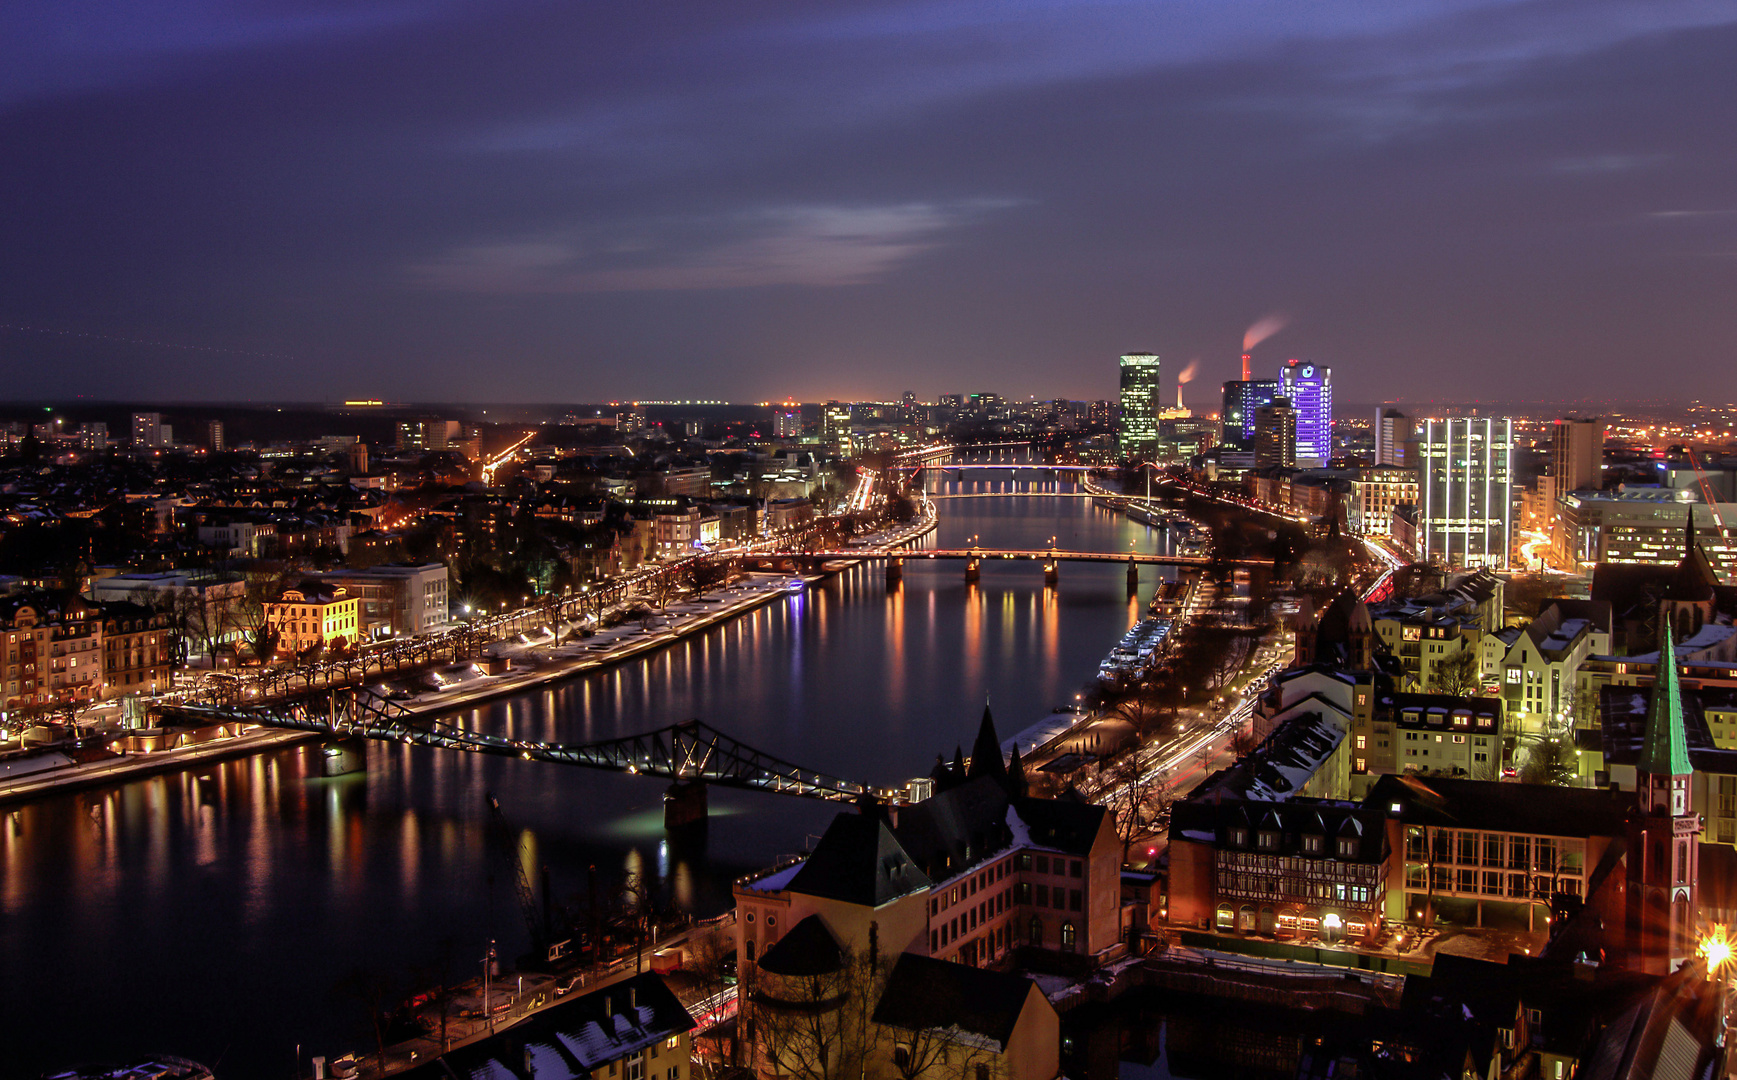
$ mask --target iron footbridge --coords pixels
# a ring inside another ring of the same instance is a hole
[[[838,802],[902,801],[904,791],[883,789],[832,776],[765,753],[695,718],[652,731],[599,742],[570,744],[514,739],[470,729],[416,712],[367,688],[341,688],[297,701],[258,706],[184,705],[168,710],[204,720],[303,731],[336,740],[363,739],[507,757],[659,778],[690,785],[713,785]]]

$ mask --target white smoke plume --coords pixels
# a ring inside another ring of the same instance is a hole
[[[1254,346],[1282,330],[1289,322],[1288,316],[1278,313],[1272,313],[1259,319],[1245,331],[1242,349],[1244,353],[1251,352]]]

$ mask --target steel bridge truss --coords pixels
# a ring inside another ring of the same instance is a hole
[[[336,739],[362,738],[425,747],[495,755],[653,777],[840,802],[855,802],[866,798],[885,803],[903,800],[903,791],[876,788],[809,769],[761,751],[697,719],[622,738],[582,744],[564,744],[506,738],[417,713],[366,688],[340,688],[299,701],[267,706],[179,706],[177,710],[197,717],[309,732]]]

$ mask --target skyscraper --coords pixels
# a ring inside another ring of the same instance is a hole
[[[1552,427],[1551,474],[1554,479],[1555,494],[1558,499],[1573,491],[1602,489],[1602,453],[1605,425],[1601,418],[1585,419],[1571,417],[1556,420]]]
[[[1318,468],[1326,466],[1331,458],[1332,408],[1331,368],[1292,358],[1282,366],[1280,374],[1280,395],[1290,400],[1297,414],[1296,434],[1297,438],[1296,457],[1299,468]]]
[[[1506,569],[1512,522],[1511,466],[1512,452],[1512,419],[1460,418],[1424,421],[1418,445],[1420,495],[1422,499],[1418,528],[1418,547],[1423,558],[1452,567]]]
[[[840,457],[850,457],[853,451],[851,435],[852,431],[852,409],[850,404],[836,401],[828,401],[822,410],[822,440]]]
[[[1292,468],[1296,463],[1297,427],[1297,413],[1287,400],[1281,398],[1257,407],[1254,411],[1254,435],[1253,442],[1254,464],[1257,468],[1275,466]]]
[[[1276,380],[1239,380],[1224,382],[1223,387],[1223,403],[1221,417],[1221,443],[1230,448],[1246,451],[1252,448],[1255,430],[1255,411],[1260,407],[1271,403],[1280,395],[1280,383]]]
[[[1120,357],[1120,394],[1121,416],[1120,450],[1123,457],[1136,457],[1153,452],[1156,448],[1159,434],[1158,421],[1161,408],[1160,359],[1155,353],[1130,353]]]
[[[1374,466],[1410,467],[1416,463],[1405,460],[1406,443],[1411,440],[1413,428],[1412,421],[1398,409],[1384,406],[1376,408],[1374,428]]]

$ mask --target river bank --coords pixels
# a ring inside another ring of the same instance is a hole
[[[672,604],[650,618],[661,625],[620,625],[560,644],[500,639],[484,648],[522,666],[487,675],[474,664],[452,665],[469,675],[451,680],[443,689],[420,692],[401,702],[413,715],[434,716],[460,711],[627,662],[668,647],[791,594],[790,583],[798,579],[807,587],[849,567],[842,566],[796,576],[752,573],[708,599],[703,598]],[[251,728],[186,745],[146,752],[122,752],[119,756],[33,772],[0,782],[0,806],[197,767],[319,739],[318,735],[295,731]],[[933,532],[937,521],[932,511],[918,522],[866,537],[870,547],[896,547],[914,543]]]

